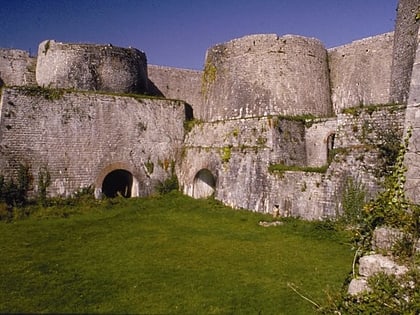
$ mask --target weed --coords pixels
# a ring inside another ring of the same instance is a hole
[[[230,161],[231,157],[231,148],[230,146],[226,146],[221,149],[221,159],[223,163],[228,163]]]
[[[320,167],[300,166],[295,165],[277,164],[271,164],[268,169],[269,169],[269,172],[274,173],[283,173],[287,171],[304,172],[324,173],[328,170],[328,165],[325,165]]]

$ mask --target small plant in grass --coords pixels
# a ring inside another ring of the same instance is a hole
[[[176,175],[174,174],[171,175],[171,176],[158,184],[156,188],[157,192],[161,194],[166,194],[174,190],[177,190],[179,187],[178,179]]]
[[[43,206],[47,206],[47,189],[50,185],[51,183],[51,179],[49,171],[45,168],[41,168],[39,171],[38,176],[38,199],[39,203]]]
[[[332,294],[328,296],[327,304],[318,309],[321,314],[389,314],[391,315],[420,314],[420,271],[417,269],[412,269],[404,275],[397,278],[395,275],[388,275],[383,273],[379,273],[369,278],[368,282],[370,291],[360,295],[348,295],[345,291]]]
[[[357,228],[358,225],[361,219],[361,214],[364,206],[366,202],[367,195],[365,186],[359,181],[351,177],[348,177],[345,185],[342,198],[342,203],[343,213],[339,217],[340,221],[346,224]]]

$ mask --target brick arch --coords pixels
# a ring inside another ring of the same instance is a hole
[[[140,194],[140,185],[139,183],[140,175],[136,169],[131,165],[127,163],[123,162],[114,162],[101,169],[101,170],[97,176],[95,182],[95,197],[99,199],[103,196],[102,190],[102,186],[106,177],[113,172],[120,170],[125,171],[131,174],[132,178],[130,197],[138,197]]]

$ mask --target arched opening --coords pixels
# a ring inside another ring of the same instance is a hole
[[[193,198],[206,198],[214,194],[216,183],[215,177],[213,175],[208,169],[201,169],[196,175],[194,179],[193,186]]]
[[[333,157],[334,151],[333,152],[334,147],[335,133],[331,133],[327,138],[327,160],[330,161],[331,161]]]
[[[132,197],[133,181],[133,175],[129,172],[120,168],[109,173],[104,179],[102,185],[102,192],[106,197],[113,198],[120,195],[126,198]]]

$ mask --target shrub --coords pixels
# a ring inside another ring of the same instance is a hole
[[[173,173],[170,177],[161,182],[160,181],[156,187],[157,192],[161,194],[166,194],[174,190],[178,190],[179,186],[178,180],[177,176]]]

